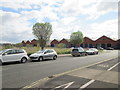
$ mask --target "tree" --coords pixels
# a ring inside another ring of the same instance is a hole
[[[37,23],[34,25],[33,26],[32,31],[33,29],[33,33],[36,37],[37,38],[41,48],[43,50],[47,42],[47,40],[48,42],[52,33],[52,25],[51,24],[46,22],[47,23]]]
[[[79,32],[73,32],[70,37],[70,41],[72,45],[73,44],[76,48],[77,46],[77,45],[83,42],[83,36],[82,32],[78,31]]]

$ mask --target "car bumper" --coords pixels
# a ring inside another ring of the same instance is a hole
[[[87,52],[87,54],[92,55],[95,53],[93,52]]]
[[[30,57],[30,60],[38,60],[38,57]]]

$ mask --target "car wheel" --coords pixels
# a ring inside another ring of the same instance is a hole
[[[85,53],[85,57],[86,56],[89,54]]]
[[[39,57],[38,61],[43,61],[43,57]]]
[[[0,59],[0,67],[2,65],[2,61]]]
[[[27,58],[23,57],[21,60],[22,63],[26,63],[27,62]]]
[[[71,55],[74,57],[75,57],[75,55]]]
[[[53,58],[53,60],[56,60],[57,58],[56,54]]]

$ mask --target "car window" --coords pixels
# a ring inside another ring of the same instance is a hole
[[[75,52],[73,51],[78,51],[78,49],[74,49],[71,51]]]
[[[0,54],[4,53],[6,50],[2,50],[1,52],[0,50]]]
[[[45,50],[41,50],[36,53],[41,53],[45,52]]]
[[[84,49],[80,48],[79,51],[84,51]]]
[[[46,50],[45,53],[50,53],[50,51],[48,50]]]
[[[55,52],[53,50],[49,50],[51,54],[53,52]]]
[[[6,52],[8,56],[10,54],[15,54],[15,50],[10,50]]]
[[[24,53],[24,51],[22,50],[15,50],[15,53]]]

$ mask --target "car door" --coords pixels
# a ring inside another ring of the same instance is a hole
[[[52,59],[53,59],[54,55],[55,55],[53,50],[50,50],[49,58]]]
[[[50,59],[50,51],[48,50],[47,49],[44,53],[44,59]]]
[[[3,63],[4,62],[6,62],[15,61],[16,57],[14,55],[15,51],[13,50],[8,50],[8,51],[2,54]]]
[[[20,61],[24,53],[22,50],[15,50],[15,54],[14,55],[16,58],[15,57],[16,61]]]

